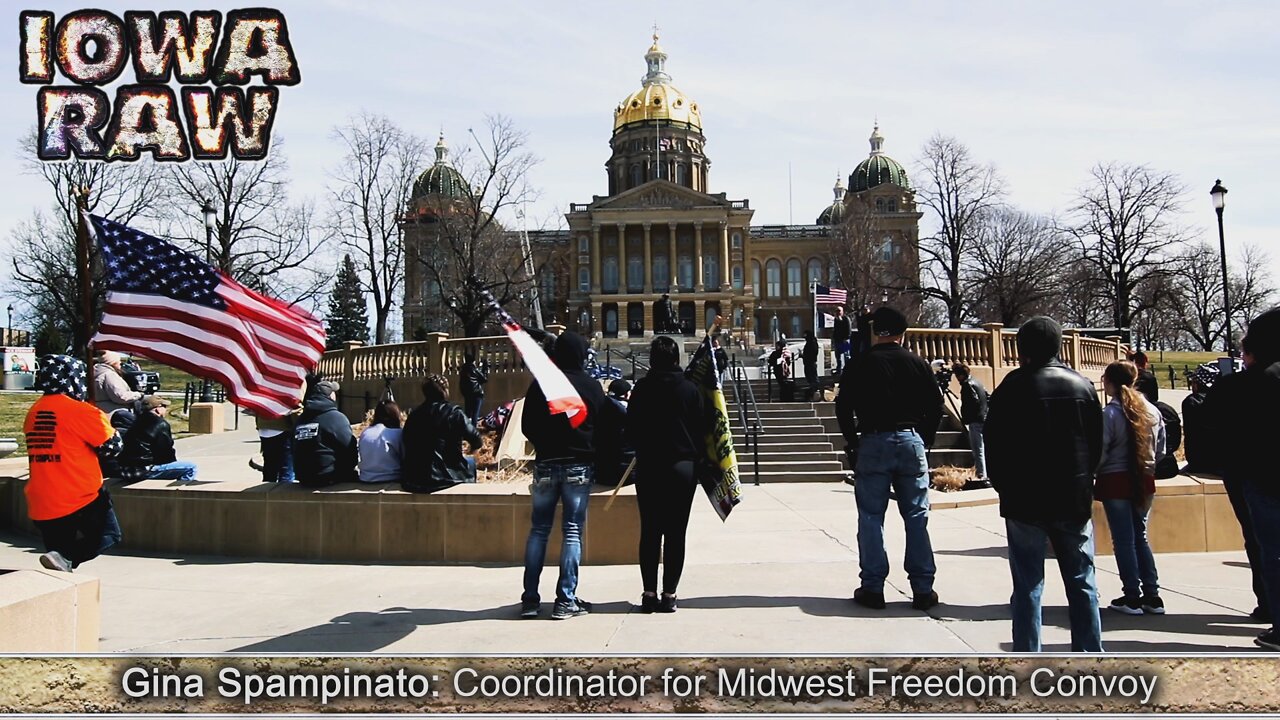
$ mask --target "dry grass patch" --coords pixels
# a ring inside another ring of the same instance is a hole
[[[950,466],[944,466],[931,470],[931,486],[942,492],[953,492],[962,490],[967,482],[977,479],[973,469]]]

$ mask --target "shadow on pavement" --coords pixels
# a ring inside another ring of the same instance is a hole
[[[935,555],[965,556],[970,557],[991,557],[1008,558],[1008,549],[1007,545],[1003,545],[959,550],[946,550],[934,549]]]

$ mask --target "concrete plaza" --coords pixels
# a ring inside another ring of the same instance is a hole
[[[640,580],[636,566],[584,566],[579,594],[596,604],[592,615],[561,622],[548,621],[556,569],[543,571],[543,620],[516,620],[523,568],[508,566],[439,566],[258,561],[225,557],[182,557],[121,553],[105,555],[81,569],[102,579],[102,651],[164,652],[655,653],[889,653],[1000,652],[1009,650],[1009,580],[1003,523],[995,506],[935,510],[930,520],[942,603],[926,613],[912,610],[902,562],[903,524],[891,507],[885,534],[893,567],[886,590],[890,608],[880,612],[863,609],[848,600],[857,584],[856,518],[852,488],[840,483],[780,483],[746,488],[744,501],[723,524],[703,499],[696,497],[679,613],[642,616],[631,606],[639,598]],[[1210,652],[1255,649],[1252,638],[1264,628],[1246,617],[1254,605],[1243,552],[1157,555],[1168,615],[1128,617],[1103,609],[1104,645],[1111,652]],[[205,480],[245,477],[256,442],[251,430],[179,441],[179,456],[196,461]],[[1062,586],[1052,559],[1046,565],[1045,650],[1070,649]],[[0,567],[36,567],[38,540],[13,533],[0,535]],[[1100,592],[1104,603],[1121,592],[1112,558],[1098,559]],[[608,513],[594,513],[588,522],[609,523]]]

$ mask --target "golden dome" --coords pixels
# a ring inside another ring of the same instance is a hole
[[[690,126],[701,131],[701,117],[697,103],[672,85],[665,71],[666,54],[661,48],[655,31],[652,44],[645,56],[648,72],[642,80],[642,87],[625,98],[615,109],[614,133],[632,123],[656,120],[665,120]]]

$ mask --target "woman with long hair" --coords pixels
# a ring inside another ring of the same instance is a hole
[[[1133,362],[1119,361],[1108,365],[1103,374],[1104,389],[1111,401],[1103,409],[1103,454],[1094,489],[1095,498],[1102,502],[1110,531],[1117,567],[1122,580],[1124,594],[1110,603],[1110,609],[1129,615],[1164,614],[1165,609],[1158,592],[1158,577],[1153,553],[1148,542],[1148,520],[1155,489],[1154,467],[1158,458],[1164,454],[1164,424],[1159,412],[1134,386],[1139,373]]]
[[[653,340],[650,351],[651,370],[633,387],[627,415],[627,437],[636,453],[636,488],[641,524],[639,558],[643,587],[640,607],[642,612],[675,612],[677,605],[676,594],[684,563],[687,525],[697,485],[695,471],[698,461],[707,454],[703,441],[710,423],[705,401],[697,386],[685,377],[679,365],[679,347],[670,337],[660,336]],[[658,567],[660,556],[663,564],[662,595],[658,596]]]
[[[402,488],[412,492],[432,492],[461,483],[476,482],[476,458],[462,453],[462,442],[467,442],[473,452],[482,445],[481,438],[463,409],[450,402],[449,384],[447,378],[434,374],[427,377],[422,384],[424,401],[410,413],[403,430],[403,453]]]
[[[361,434],[358,440],[359,472],[359,481],[366,483],[399,482],[401,478],[401,460],[402,454],[400,409],[394,401],[386,400],[379,403],[374,409],[370,425]]]

